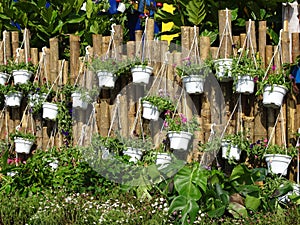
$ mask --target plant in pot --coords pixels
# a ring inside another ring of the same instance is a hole
[[[94,88],[90,89],[80,86],[76,86],[78,87],[75,87],[71,94],[72,100],[72,107],[75,108],[83,109],[83,110],[87,109],[88,105],[89,104],[93,102],[95,98],[99,93],[99,90]]]
[[[41,83],[43,84],[39,84],[36,82],[34,82],[32,86],[32,89],[30,90],[28,95],[29,105],[31,108],[31,112],[33,113],[37,113],[41,111],[43,103],[52,98],[54,92],[52,88],[51,90],[51,85],[47,82]]]
[[[165,144],[161,144],[156,148],[152,149],[151,151],[147,151],[144,153],[143,160],[144,164],[148,166],[150,165],[154,165],[155,164],[158,168],[160,170],[168,166],[172,161],[172,155],[170,151],[168,151]]]
[[[5,85],[5,84],[7,81],[12,71],[8,64],[1,64],[0,67],[0,83],[1,85]]]
[[[183,60],[183,64],[179,66],[176,67],[176,72],[179,77],[181,77],[185,90],[190,94],[199,94],[203,93],[204,89],[204,85],[205,79],[211,71],[209,65],[204,62],[199,63],[193,63],[191,62],[189,57]]]
[[[263,139],[259,139],[249,145],[249,147],[245,149],[247,153],[247,162],[251,168],[261,168],[263,165],[264,154],[267,147],[268,140],[265,138],[261,138]]]
[[[157,121],[161,113],[167,110],[174,111],[175,109],[175,107],[173,103],[169,97],[165,97],[161,95],[150,95],[146,96],[141,99],[143,107],[143,118],[151,120]]]
[[[29,154],[32,146],[34,143],[36,138],[34,134],[20,131],[19,130],[14,133],[12,133],[10,134],[10,138],[13,142],[14,140],[15,147],[15,151],[18,153],[22,153]]]
[[[233,87],[235,91],[235,92],[240,93],[247,94],[251,94],[254,92],[255,84],[258,78],[263,76],[264,72],[264,71],[261,67],[261,61],[255,58],[255,62],[253,57],[248,56],[248,51],[246,51],[246,53],[242,56],[233,59],[232,67],[231,72],[233,79]]]
[[[140,58],[136,57],[129,63],[132,76],[132,80],[134,84],[139,84],[146,85],[149,83],[150,77],[153,71],[153,68],[150,66],[148,66],[148,61],[146,60],[141,60]]]
[[[286,64],[282,68],[275,72],[276,68],[275,64],[272,68],[272,73],[268,74],[262,78],[258,80],[258,89],[256,93],[256,95],[264,94],[263,95],[263,104],[265,107],[278,108],[282,105],[283,99],[287,92],[291,90],[292,90],[292,77],[290,74],[289,66],[290,65]]]
[[[12,72],[12,75],[14,80],[14,84],[23,84],[29,81],[33,73],[34,74],[36,72],[38,65],[35,65],[30,61],[26,63],[27,62],[19,62],[9,61],[8,64],[9,67]]]
[[[235,134],[229,134],[224,137],[223,138],[221,144],[222,154],[222,158],[227,159],[231,162],[233,162],[232,160],[240,161],[240,156],[242,151],[248,149],[250,144],[246,137],[242,132],[239,132]]]
[[[142,157],[145,151],[152,149],[153,145],[151,139],[147,137],[142,138],[136,137],[131,137],[129,138],[121,138],[121,142],[124,144],[125,148],[125,149],[123,152],[124,155],[130,156],[130,160],[128,161],[132,162],[137,163]]]
[[[280,146],[275,144],[273,145],[268,145],[264,153],[264,157],[268,167],[268,171],[275,174],[280,174],[284,176],[287,174],[288,167],[293,157],[297,156],[297,149],[298,148],[291,146],[287,148],[284,146]]]
[[[27,95],[30,90],[31,90],[32,86],[32,84],[30,83],[19,84],[15,85],[9,84],[6,83],[5,85],[1,85],[0,91],[5,97],[5,103],[7,106],[14,107],[19,107],[21,103],[21,101],[24,95]]]
[[[222,82],[227,82],[232,80],[232,67],[233,59],[231,58],[220,58],[222,59],[217,59],[213,61],[213,71],[215,71],[215,74],[216,78]]]
[[[173,113],[169,110],[167,110],[165,114],[165,119],[163,125],[166,130],[167,128],[167,136],[170,142],[170,147],[172,150],[176,150],[187,151],[189,148],[191,144],[193,138],[194,132],[195,131],[199,129],[199,125],[196,117],[194,117],[190,120],[188,121],[187,117],[181,113]]]
[[[96,58],[94,58],[90,65],[90,67],[96,74],[98,78],[99,82],[99,87],[102,88],[114,88],[115,83],[117,79],[122,73],[125,65],[123,61],[110,58],[106,59]]]

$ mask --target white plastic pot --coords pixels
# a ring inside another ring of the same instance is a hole
[[[44,101],[47,97],[47,94],[44,93],[40,94],[34,93],[36,94],[29,94],[28,97],[29,101],[29,105],[30,107],[34,107],[34,105],[39,103],[40,102]]]
[[[129,156],[130,156],[130,160],[128,161],[136,163],[137,161],[141,160],[143,154],[142,150],[136,148],[128,147],[127,149],[123,151],[123,154]]]
[[[155,106],[149,102],[147,101],[143,101],[143,115],[142,113],[143,118],[150,120],[152,120],[157,121],[160,115],[160,113],[157,106]]]
[[[113,73],[106,71],[102,71],[100,70],[96,72],[98,77],[99,83],[99,87],[101,88],[105,88],[109,89],[114,88],[115,84],[115,82],[117,79],[117,78]]]
[[[250,76],[246,75],[244,76],[238,77],[236,85],[236,91],[237,93],[248,94],[252,94],[254,91],[255,84],[253,78]]]
[[[1,85],[5,85],[5,83],[6,83],[9,76],[9,74],[2,72],[0,72],[0,83]]]
[[[181,150],[185,151],[189,149],[188,148],[193,136],[191,133],[182,131],[178,132],[174,131],[169,131],[167,134],[168,137],[170,141],[170,148],[174,150]]]
[[[278,174],[282,174],[284,177],[287,173],[288,167],[292,159],[292,157],[288,155],[276,154],[265,154],[264,157],[268,167],[268,172],[271,173]]]
[[[23,84],[27,82],[30,78],[32,76],[32,72],[27,70],[14,70],[12,73],[13,78],[14,80],[14,84]]]
[[[153,71],[153,68],[148,66],[137,65],[139,66],[134,66],[131,70],[133,81],[133,83],[138,84],[148,84],[149,82],[150,77]]]
[[[227,159],[233,159],[237,161],[241,160],[240,159],[241,151],[238,147],[239,146],[233,145],[229,142],[231,141],[223,141],[221,142],[222,158]]]
[[[182,79],[186,92],[190,94],[199,94],[203,93],[205,79],[197,75],[191,75],[189,76],[183,77]]]
[[[18,107],[20,106],[23,94],[20,92],[12,92],[14,93],[10,93],[6,95],[5,96],[5,102],[6,106],[13,107]]]
[[[220,59],[214,60],[214,63],[216,71],[216,75],[217,79],[218,79],[223,82],[227,82],[232,80],[232,73],[231,75],[232,63],[233,59],[229,59],[225,58],[224,59]]]
[[[286,87],[279,85],[273,85],[273,89],[271,85],[267,85],[264,89],[263,96],[263,105],[266,107],[275,108],[279,108],[282,104],[284,97],[286,94],[288,90]]]
[[[172,160],[172,158],[170,154],[168,153],[157,153],[156,164],[157,165],[161,165],[170,164]]]
[[[34,142],[32,140],[28,140],[20,137],[15,137],[14,139],[15,147],[15,151],[18,153],[22,153],[29,154],[30,152],[30,150]]]
[[[85,108],[86,110],[88,106],[88,102],[83,100],[82,98],[82,94],[78,92],[74,92],[73,94],[72,92],[71,98],[72,96],[73,105],[72,103],[73,108],[80,108],[85,110]]]
[[[46,119],[51,120],[55,120],[57,116],[58,112],[58,106],[56,104],[52,103],[44,102],[43,105],[43,118]]]

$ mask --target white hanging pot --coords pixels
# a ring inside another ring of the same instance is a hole
[[[122,13],[124,13],[126,9],[126,7],[124,3],[120,2],[119,3],[117,8],[117,12],[118,11]]]
[[[143,115],[142,113],[143,118],[150,120],[152,120],[157,121],[160,115],[160,113],[158,109],[158,107],[147,101],[143,101]]]
[[[170,164],[172,160],[172,158],[170,154],[168,153],[157,153],[156,164],[157,165],[163,165]]]
[[[102,71],[100,70],[96,72],[98,77],[99,83],[99,87],[101,88],[105,88],[109,89],[114,88],[115,84],[115,82],[117,79],[117,78],[113,73],[106,71]]]
[[[216,71],[216,75],[217,79],[218,79],[223,82],[227,82],[232,80],[232,73],[231,75],[232,63],[233,59],[229,59],[225,58],[224,59],[220,59],[214,60],[214,63]]]
[[[179,132],[173,131],[169,131],[167,134],[168,137],[170,141],[170,148],[174,150],[181,150],[185,151],[188,150],[189,145],[191,140],[192,140],[193,134],[192,134],[188,132],[181,131]]]
[[[276,154],[265,154],[264,157],[267,164],[268,170],[269,173],[280,174],[282,174],[284,177],[287,173],[288,167],[292,159],[292,157],[288,155]]]
[[[26,139],[19,137],[15,137],[14,139],[15,147],[15,151],[18,153],[22,153],[29,154],[30,152],[30,150],[34,142],[34,141]]]
[[[74,92],[73,94],[72,92],[72,96],[71,94],[73,105],[72,103],[73,108],[76,108],[85,109],[83,110],[87,109],[88,106],[88,102],[83,100],[82,98],[82,94],[78,92]]]
[[[263,98],[263,105],[266,107],[275,108],[279,108],[282,104],[284,97],[288,90],[286,87],[279,85],[273,85],[273,89],[271,85],[266,85],[268,86],[264,87]]]
[[[2,72],[0,72],[0,83],[1,85],[5,85],[5,83],[6,83],[9,76],[9,74]]]
[[[241,151],[236,145],[232,145],[230,141],[223,141],[221,142],[222,158],[227,159],[233,159],[237,161],[241,160],[240,159]]]
[[[252,94],[254,91],[255,84],[253,78],[250,76],[247,75],[243,76],[239,76],[237,80],[236,87],[236,91],[237,93],[248,94]]]
[[[32,76],[32,72],[27,70],[13,70],[12,75],[14,80],[14,84],[23,84],[27,82],[30,78]]]
[[[138,66],[134,66],[131,70],[133,81],[133,83],[138,84],[148,84],[149,82],[150,77],[153,71],[153,68],[149,66],[136,65]]]
[[[203,93],[205,79],[204,78],[197,75],[190,75],[182,78],[183,83],[186,91],[190,94],[199,94]]]
[[[285,195],[278,198],[279,201],[285,203],[289,203],[291,201],[289,197],[291,195],[293,195],[300,196],[300,185],[295,183],[293,185],[292,183],[293,189],[293,190],[289,192]]]
[[[13,107],[19,107],[21,104],[22,96],[23,96],[22,92],[12,92],[5,95],[5,102],[6,106]]]
[[[43,118],[46,119],[51,120],[55,120],[57,116],[58,112],[58,106],[56,104],[52,103],[44,102],[43,105]]]
[[[128,161],[136,163],[137,162],[140,160],[141,160],[143,153],[141,149],[134,148],[130,147],[127,148],[127,149],[123,151],[123,154],[129,156],[130,156],[130,160]]]

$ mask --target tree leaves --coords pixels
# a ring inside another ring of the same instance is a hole
[[[205,17],[206,16],[205,5],[203,0],[202,1],[196,0],[191,0],[186,7],[188,19],[192,24],[197,26],[201,24]]]

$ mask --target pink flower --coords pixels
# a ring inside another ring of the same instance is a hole
[[[272,71],[275,71],[276,69],[276,65],[273,65],[272,67]]]
[[[266,138],[262,141],[265,143],[269,142],[268,141]]]
[[[7,159],[7,163],[9,164],[13,164],[14,162],[14,160],[12,159]]]
[[[165,115],[170,115],[170,112],[172,111],[168,110],[165,112]]]
[[[166,121],[164,121],[163,124],[164,127],[168,127],[168,122]]]
[[[181,120],[182,123],[186,123],[187,122],[187,118],[182,114],[180,114]]]
[[[256,82],[257,84],[258,79],[257,75],[256,78],[255,76],[253,80],[255,84]]]

